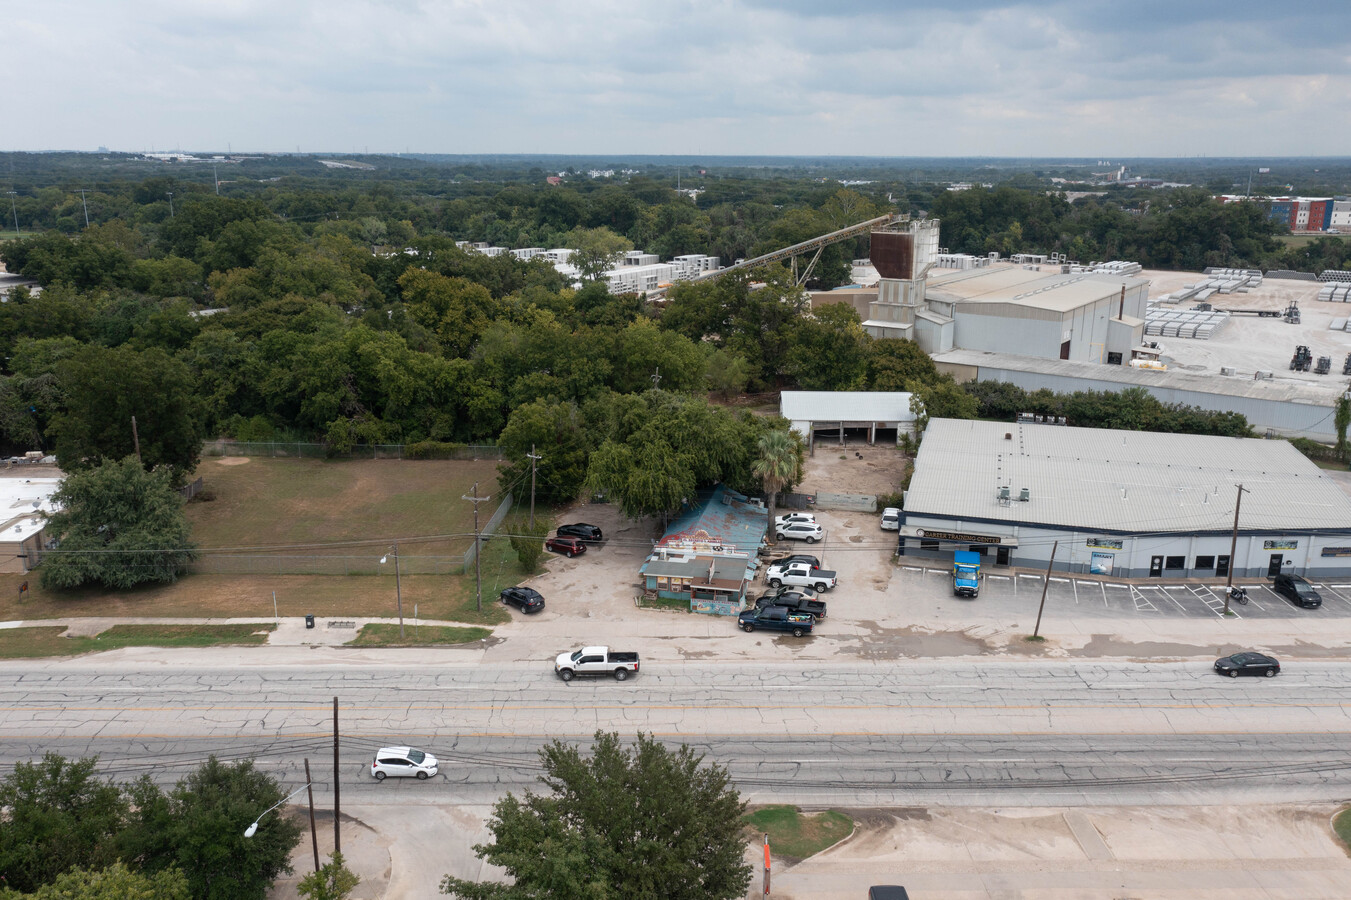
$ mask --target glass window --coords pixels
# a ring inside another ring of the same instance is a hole
[[[1164,569],[1185,569],[1185,557],[1181,556],[1167,556],[1165,562]]]
[[[1215,566],[1215,556],[1197,556],[1195,562],[1195,568],[1200,569],[1213,569]]]
[[[920,549],[925,550],[939,550],[939,542],[936,540],[922,540],[920,542]]]

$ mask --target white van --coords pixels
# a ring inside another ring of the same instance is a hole
[[[898,531],[901,513],[901,510],[897,508],[885,508],[882,513],[880,524],[882,530]]]

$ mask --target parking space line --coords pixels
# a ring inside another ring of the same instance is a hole
[[[1189,614],[1187,608],[1172,596],[1171,592],[1164,590],[1162,595],[1165,597],[1176,605],[1185,614]]]
[[[1159,613],[1159,609],[1140,591],[1133,586],[1129,586],[1136,611],[1148,610]]]
[[[986,576],[989,579],[1005,580],[1006,581],[1010,580],[1010,576],[990,574]]]
[[[1075,604],[1078,605],[1079,601],[1077,590],[1077,586],[1078,584],[1077,580],[1066,579],[1070,581]]]
[[[1019,578],[1028,578],[1040,580],[1043,576],[1036,574],[1023,573],[1019,573]]]
[[[1066,583],[1070,581],[1070,579],[1058,577],[1050,577],[1052,582],[1062,583]]]
[[[1219,616],[1224,616],[1224,601],[1216,597],[1214,592],[1205,586],[1189,586],[1191,593],[1199,599],[1213,612]],[[1231,605],[1230,611],[1235,617],[1243,618]]]
[[[1349,599],[1335,588],[1344,588],[1351,587],[1351,585],[1318,584],[1317,586],[1321,588],[1327,593],[1345,602],[1351,603],[1351,599]]]

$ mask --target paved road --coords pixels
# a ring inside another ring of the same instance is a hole
[[[538,666],[444,666],[416,672],[386,665],[155,669],[120,664],[6,663],[0,671],[0,767],[52,749],[69,756],[99,753],[106,772],[126,779],[147,771],[163,783],[175,781],[211,752],[225,758],[256,757],[264,768],[299,784],[300,758],[308,756],[319,780],[331,777],[331,698],[340,697],[343,798],[348,802],[482,803],[535,782],[538,746],[551,737],[584,740],[598,729],[648,733],[692,745],[726,766],[749,800],[864,806],[923,804],[1065,805],[1342,798],[1351,790],[1351,666],[1343,662],[1300,662],[1275,679],[1222,679],[1204,663],[950,660],[893,664],[731,665],[686,664],[647,670],[636,680],[562,683]],[[376,746],[406,742],[426,748],[446,760],[436,784],[371,782],[364,765]]]

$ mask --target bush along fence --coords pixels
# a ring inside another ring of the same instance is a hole
[[[376,459],[440,459],[459,460],[502,459],[500,447],[494,445],[472,445],[438,442],[421,442],[409,444],[356,445],[342,452],[328,444],[320,443],[245,441],[219,439],[203,443],[202,457],[242,456],[247,457]]]
[[[214,552],[210,549],[200,550],[198,559],[188,565],[187,572],[194,574],[234,575],[310,575],[365,576],[391,574],[394,569],[388,564],[382,566],[379,562],[386,546],[382,542],[363,553],[344,547],[341,553],[318,554],[223,552]],[[434,556],[401,554],[399,560],[401,575],[459,575],[472,571],[474,563],[473,534],[462,539],[470,545],[463,554]],[[495,533],[513,506],[513,496],[508,492],[482,529],[482,541],[485,545]]]

